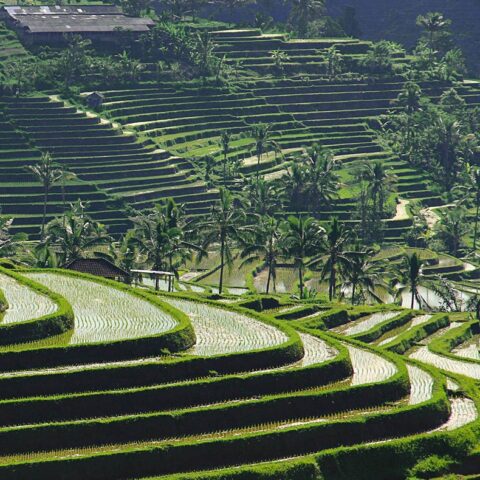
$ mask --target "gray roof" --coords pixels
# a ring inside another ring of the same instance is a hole
[[[5,10],[10,16],[39,14],[44,15],[73,14],[120,14],[122,13],[120,8],[114,5],[99,5],[87,6],[80,5],[76,6],[6,6],[1,9]]]
[[[5,11],[16,23],[19,28],[31,33],[62,33],[111,32],[121,29],[137,32],[146,32],[155,23],[150,18],[138,17],[130,17],[122,14],[117,6],[85,6],[65,7],[3,7]]]

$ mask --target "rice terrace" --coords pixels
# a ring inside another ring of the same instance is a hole
[[[480,479],[480,126],[479,5],[473,1],[287,0],[130,0],[14,1],[0,0],[0,480],[357,480]]]

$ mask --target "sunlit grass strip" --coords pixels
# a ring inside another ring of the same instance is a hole
[[[433,315],[429,314],[424,314],[422,315],[417,315],[405,325],[403,325],[393,330],[389,330],[376,341],[377,346],[381,347],[390,343],[394,341],[402,334],[429,321]]]
[[[399,313],[395,312],[379,312],[371,315],[366,318],[360,319],[343,326],[335,328],[334,331],[336,333],[340,333],[343,335],[352,336],[360,334],[368,331],[380,324],[395,317]]]
[[[9,345],[53,337],[72,330],[74,326],[74,316],[70,304],[61,296],[53,292],[42,285],[23,276],[11,270],[0,267],[0,283],[4,285],[6,300],[9,304],[9,308],[0,323],[0,345]]]
[[[477,442],[477,435],[480,430],[480,422],[478,418],[472,422],[449,431],[430,431],[402,438],[395,432],[384,441],[347,446],[330,449],[314,454],[294,458],[288,457],[279,461],[252,465],[239,465],[235,467],[212,470],[152,477],[149,479],[166,480],[235,480],[239,478],[261,478],[267,480],[315,480],[321,476],[330,480],[370,480],[374,478],[406,478],[406,473],[419,459],[434,454],[441,456],[447,455],[456,458],[464,458]],[[426,367],[425,371],[430,373],[435,379],[433,395],[437,395],[444,387],[444,382],[432,367]],[[471,381],[463,378],[460,383],[467,393],[478,403],[478,391]],[[450,421],[450,417],[440,428],[445,427]]]
[[[132,447],[122,451],[115,447],[107,454],[89,451],[83,459],[78,452],[74,458],[65,458],[57,460],[34,461],[21,467],[17,464],[0,468],[2,474],[13,471],[27,474],[30,468],[34,468],[36,473],[53,474],[68,469],[75,477],[75,472],[92,474],[101,472],[108,478],[120,478],[185,470],[185,464],[192,469],[204,468],[279,458],[317,451],[339,444],[363,442],[388,437],[390,432],[405,435],[431,428],[449,417],[448,404],[443,388],[437,390],[433,398],[427,402],[418,405],[401,407],[388,412],[324,423],[295,426],[279,430],[243,434],[219,439],[198,440],[194,442],[182,441],[174,444],[167,442],[155,447]]]
[[[405,331],[401,333],[393,340],[387,344],[382,346],[383,348],[396,353],[403,354],[415,345],[416,343],[421,341],[443,328],[447,327],[450,323],[448,315],[440,313],[432,316],[427,322]]]
[[[279,394],[312,388],[317,389],[345,379],[352,373],[347,350],[338,342],[325,337],[323,333],[318,335],[339,353],[333,358],[322,362],[295,368],[280,368],[263,371],[223,376],[212,375],[208,378],[200,378],[193,381],[181,382],[169,385],[152,385],[147,387],[101,391],[91,391],[87,393],[65,394],[41,398],[29,398],[0,401],[0,423],[5,424],[36,423],[48,421],[68,420],[82,417],[97,417],[117,415],[127,415],[132,413],[184,408],[234,400],[250,398],[254,396]],[[120,376],[131,376],[147,378],[152,382],[152,373],[148,365],[137,370],[122,372]],[[105,373],[111,377],[118,377],[117,371],[105,369]],[[92,383],[92,390],[100,390],[98,383]],[[55,385],[58,381],[65,382],[66,375],[57,381],[54,377]],[[30,383],[37,381],[35,377],[27,377]],[[185,365],[190,372],[191,367],[188,361]],[[17,388],[16,397],[21,396]]]

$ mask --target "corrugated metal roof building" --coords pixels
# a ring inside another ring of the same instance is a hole
[[[153,19],[142,17],[131,17],[123,14],[119,8],[113,5],[99,6],[5,6],[0,8],[0,18],[4,19],[8,25],[18,31],[27,43],[35,44],[52,43],[59,43],[63,42],[65,34],[78,34],[93,41],[116,42],[123,33],[128,32],[132,35],[139,35],[148,31],[154,24]]]

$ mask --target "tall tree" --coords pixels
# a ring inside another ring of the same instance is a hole
[[[257,158],[257,170],[256,175],[258,181],[259,178],[260,170],[260,166],[263,154],[265,153],[267,148],[275,148],[279,145],[272,139],[272,125],[270,124],[259,123],[254,125],[252,129],[252,135],[254,139],[255,145],[255,151]]]
[[[329,286],[328,293],[330,302],[335,297],[336,291],[338,268],[345,270],[349,268],[351,255],[347,255],[347,248],[353,237],[351,230],[340,224],[336,218],[331,221],[323,240],[323,249],[324,253],[321,258],[323,262],[323,266],[321,275],[323,279],[328,277],[329,281]]]
[[[405,138],[402,146],[410,163],[412,160],[413,139],[415,134],[414,123],[414,115],[421,109],[422,91],[419,85],[414,82],[409,81],[404,86],[396,100],[396,104],[404,111],[406,118]]]
[[[456,207],[438,211],[439,220],[435,225],[435,238],[439,239],[445,246],[445,247],[450,254],[457,256],[462,245],[462,240],[469,230],[467,219],[467,214],[466,209],[462,206],[458,206]]]
[[[397,291],[397,295],[400,296],[408,289],[411,296],[410,308],[413,309],[415,304],[415,299],[421,309],[425,303],[419,292],[419,287],[422,281],[423,276],[422,272],[423,262],[415,251],[410,255],[405,255],[399,267],[399,278],[402,285]]]
[[[44,239],[45,230],[45,226],[47,211],[48,198],[51,188],[61,180],[64,174],[63,169],[58,168],[49,152],[42,154],[40,162],[35,165],[30,165],[26,167],[37,179],[42,184],[43,190],[43,211],[41,227],[41,239]]]
[[[251,233],[243,243],[242,248],[241,258],[243,258],[242,266],[246,264],[251,264],[262,259],[268,270],[266,289],[266,293],[269,294],[271,282],[273,282],[275,290],[276,268],[279,257],[282,255],[283,249],[281,242],[280,222],[277,218],[266,215],[261,217]]]
[[[229,131],[225,130],[223,130],[221,136],[221,145],[223,157],[223,185],[225,189],[226,187],[227,166],[228,160],[228,156],[230,152],[231,135]]]
[[[374,215],[380,219],[384,217],[385,211],[385,202],[389,193],[393,191],[395,178],[385,168],[381,162],[377,161],[372,164],[368,163],[365,163],[364,168],[364,177],[368,183],[368,192],[373,203]]]
[[[385,279],[385,275],[387,268],[384,262],[372,260],[376,252],[370,247],[366,247],[356,242],[351,249],[344,254],[349,258],[349,263],[341,266],[342,286],[342,291],[349,291],[351,295],[351,304],[354,305],[358,294],[366,301],[372,301],[383,303],[378,291],[388,291],[389,289]]]
[[[232,250],[234,245],[240,237],[244,229],[245,213],[242,207],[234,202],[234,198],[231,192],[220,187],[218,202],[214,205],[208,218],[198,223],[198,229],[203,237],[202,250],[198,258],[199,261],[206,256],[208,247],[217,243],[220,247],[220,267],[219,294],[223,292],[224,274],[225,265],[230,268],[233,264],[233,257]]]
[[[92,41],[83,39],[80,35],[76,35],[66,34],[65,39],[67,44],[58,58],[57,70],[63,75],[65,89],[68,90],[73,82],[78,79],[81,74],[85,73],[88,67],[89,49]]]
[[[303,37],[306,35],[309,23],[320,18],[324,12],[325,6],[325,0],[290,0],[291,6],[289,21],[297,30],[299,37]]]
[[[427,44],[433,58],[438,48],[438,38],[440,34],[446,31],[450,25],[450,21],[444,17],[442,13],[436,12],[429,12],[425,15],[421,15],[417,17],[417,25],[423,28],[427,36]]]
[[[289,216],[285,222],[281,225],[282,237],[282,242],[284,246],[285,254],[294,260],[294,265],[298,272],[300,297],[304,298],[304,277],[307,259],[318,253],[321,247],[322,241],[325,231],[320,225],[317,220],[311,217],[304,218],[300,217]]]
[[[294,163],[291,167],[287,169],[287,173],[278,180],[278,189],[284,202],[298,214],[305,205],[304,196],[307,183],[307,170],[300,163]]]
[[[111,242],[111,238],[108,234],[105,226],[93,220],[86,212],[86,205],[79,201],[72,205],[71,209],[64,214],[65,218],[56,218],[47,224],[46,229],[46,236],[43,243],[50,246],[53,245],[57,247],[60,252],[62,264],[64,264],[83,257],[95,247]]]
[[[244,187],[244,192],[246,203],[248,206],[248,213],[255,216],[273,216],[275,212],[279,209],[280,205],[278,197],[278,192],[273,184],[263,179],[259,179],[259,181],[249,178],[247,178]]]
[[[478,230],[480,207],[480,167],[471,167],[468,163],[467,165],[466,172],[468,181],[466,185],[468,190],[468,194],[473,200],[474,205],[475,209],[474,226],[473,241],[473,250],[476,251],[476,247],[478,234]]]
[[[326,150],[316,144],[307,150],[307,161],[309,165],[306,172],[306,183],[305,187],[307,195],[307,201],[313,210],[318,212],[321,207],[329,208],[333,199],[337,196],[340,184],[340,178],[336,172],[339,166],[330,150]]]
[[[140,253],[144,255],[147,263],[154,271],[167,270],[177,276],[179,267],[191,254],[193,250],[198,249],[195,245],[187,241],[184,221],[181,208],[170,198],[158,204],[149,212],[141,213],[132,219],[134,224],[133,233],[133,242],[137,247]],[[155,289],[159,290],[159,277],[156,275]],[[169,291],[173,286],[169,278]]]

